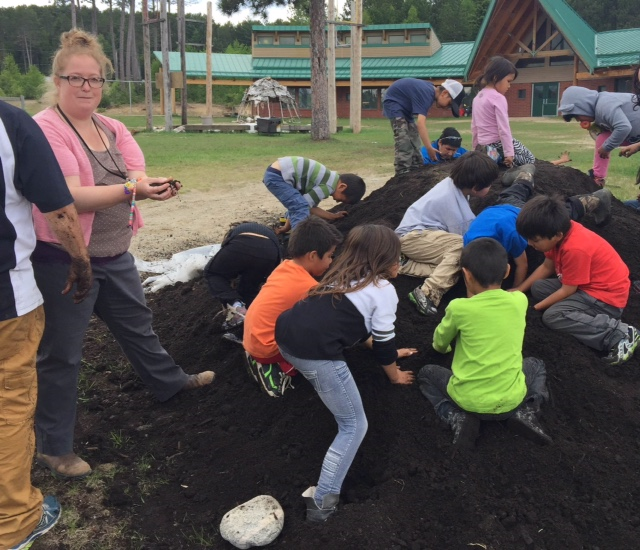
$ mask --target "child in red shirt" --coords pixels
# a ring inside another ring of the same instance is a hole
[[[541,195],[526,203],[517,218],[516,229],[527,240],[529,245],[545,254],[545,261],[515,290],[526,291],[531,289],[533,298],[539,302],[533,308],[540,311],[545,310],[542,321],[549,328],[570,334],[585,345],[600,351],[609,351],[604,361],[612,365],[618,365],[630,359],[640,342],[640,333],[636,328],[621,321],[621,315],[628,299],[630,287],[629,270],[613,247],[603,238],[570,219],[565,205],[558,199]]]

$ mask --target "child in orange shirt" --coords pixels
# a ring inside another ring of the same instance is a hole
[[[281,355],[275,340],[275,326],[278,316],[306,296],[309,290],[317,284],[316,278],[321,277],[331,265],[336,247],[342,242],[342,235],[336,228],[320,218],[313,216],[299,223],[293,231],[288,244],[288,250],[292,259],[283,261],[272,273],[247,311],[244,323],[243,345],[245,350],[250,374],[260,383],[263,390],[272,397],[280,397],[291,384],[291,376],[296,370]]]

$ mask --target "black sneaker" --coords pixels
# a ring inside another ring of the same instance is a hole
[[[614,345],[607,356],[602,359],[610,365],[619,365],[629,360],[633,355],[640,341],[640,333],[634,326],[629,326],[627,335]]]
[[[417,288],[410,292],[408,296],[410,300],[416,307],[421,314],[426,315],[433,315],[437,314],[437,309],[432,300],[426,296],[419,286]]]
[[[25,539],[8,550],[27,550],[35,540],[53,528],[59,519],[61,514],[61,507],[56,497],[50,495],[45,497],[42,506],[42,517],[32,533]]]
[[[448,422],[454,433],[453,446],[463,449],[469,449],[473,448],[479,435],[480,419],[475,415],[462,411],[455,411],[448,417]]]
[[[248,373],[255,382],[258,382],[258,364],[248,352],[245,352],[245,366]]]
[[[222,326],[223,330],[230,330],[241,326],[244,322],[245,317],[247,310],[243,305],[236,306],[228,305],[226,318]]]
[[[506,422],[507,427],[513,432],[541,446],[553,443],[553,439],[545,433],[536,416],[535,410],[530,407],[522,407],[515,412]]]
[[[288,388],[293,388],[291,376],[284,373],[277,362],[264,364],[259,362],[249,356],[250,373],[259,383],[264,392],[273,397],[281,397]]]

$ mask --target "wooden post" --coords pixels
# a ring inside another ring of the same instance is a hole
[[[163,78],[163,88],[162,93],[164,100],[165,131],[171,131],[173,126],[171,93],[170,72],[169,68],[168,33],[167,0],[161,0],[161,19],[160,23],[161,33],[161,48],[162,52]]]
[[[185,126],[188,122],[187,84],[186,55],[186,33],[185,10],[185,0],[178,0],[178,35],[182,78],[181,101],[181,124]]]
[[[206,118],[212,117],[212,60],[211,61],[212,53],[212,2],[208,1],[207,4],[207,16],[206,39]]]
[[[336,90],[336,60],[335,56],[336,40],[335,11],[335,0],[328,0],[328,36],[327,59],[328,91],[329,132],[334,135],[337,131],[337,113]]]
[[[350,126],[354,134],[361,133],[361,115],[362,93],[361,66],[362,38],[362,0],[356,0],[351,2],[352,20],[355,25],[351,27],[351,64],[350,87]]]
[[[153,128],[153,111],[152,92],[150,48],[150,34],[148,12],[148,0],[143,0],[143,43],[144,65],[145,94],[146,116],[146,127],[147,131],[151,131]]]

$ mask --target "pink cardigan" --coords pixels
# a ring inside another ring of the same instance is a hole
[[[509,123],[508,106],[506,97],[492,88],[483,88],[473,100],[471,128],[472,134],[472,145],[474,149],[478,144],[487,145],[501,141],[505,157],[514,157],[514,145]]]
[[[34,120],[39,124],[52,148],[63,173],[64,177],[79,176],[81,186],[94,186],[93,173],[89,159],[80,141],[75,133],[60,117],[51,107],[34,115]],[[131,134],[121,122],[101,115],[94,114],[116,137],[116,146],[123,156],[127,170],[144,171],[145,165],[143,153]],[[58,243],[58,239],[52,231],[41,212],[34,206],[33,211],[37,239],[46,242]],[[85,242],[88,246],[90,239],[95,212],[85,212],[78,215]],[[142,218],[136,206],[133,226],[134,234],[143,226]]]

